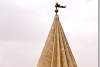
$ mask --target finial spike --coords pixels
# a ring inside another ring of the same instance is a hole
[[[57,16],[58,10],[57,8],[66,8],[66,6],[62,6],[59,4],[58,3],[57,1],[55,5],[56,10],[55,11]]]

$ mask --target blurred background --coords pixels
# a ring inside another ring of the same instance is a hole
[[[67,8],[63,9],[59,9],[59,12],[58,12],[61,24],[62,24],[65,34],[68,40],[69,44],[71,48],[77,63],[78,67],[98,67],[98,0],[0,0],[0,67],[36,67],[36,65],[38,61],[40,56],[50,29],[55,15],[54,9],[55,11],[55,5],[56,1],[63,5],[67,5]]]

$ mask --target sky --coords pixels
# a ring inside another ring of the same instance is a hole
[[[54,10],[55,10],[54,4],[55,6],[56,1],[60,3],[60,4],[67,5],[67,8],[63,9],[59,9],[59,13],[58,14],[66,36],[73,53],[74,56],[77,63],[78,67],[97,67],[98,65],[98,0],[0,0],[0,67],[36,67],[37,64],[43,48],[45,44],[46,39],[50,30],[52,23],[54,19],[55,14]]]

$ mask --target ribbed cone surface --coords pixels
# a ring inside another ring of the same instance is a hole
[[[55,15],[53,23],[47,39],[41,55],[37,65],[37,67],[77,67],[76,63],[70,48],[65,35],[62,27],[59,20],[59,16],[57,15]]]

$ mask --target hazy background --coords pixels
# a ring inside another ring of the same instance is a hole
[[[36,65],[37,63],[47,37],[52,23],[54,18],[55,13],[54,12],[55,8],[54,7],[56,1],[57,1],[64,5],[68,5],[66,9],[59,9],[59,17],[65,33],[68,40],[70,46],[75,57],[78,67],[97,67],[98,65],[98,0],[0,0],[0,67],[36,67]]]

